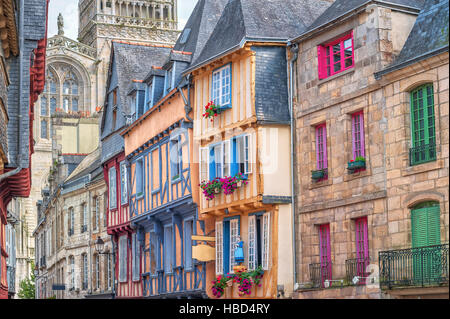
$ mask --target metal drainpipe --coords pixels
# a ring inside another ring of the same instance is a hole
[[[293,99],[293,67],[294,61],[296,61],[298,57],[298,45],[296,44],[292,45],[289,41],[288,46],[293,54],[292,58],[289,59],[289,63],[287,67],[289,75],[289,89],[288,93],[290,118],[291,150],[291,187],[292,195],[291,199],[292,223],[292,243],[293,265],[293,291],[295,290],[295,286],[297,282],[296,261],[297,263],[296,246],[296,223],[295,190],[295,177],[296,175],[294,170],[295,164],[294,166],[295,152],[294,143],[295,139],[294,124]],[[288,51],[286,51],[287,58],[288,60]]]
[[[24,39],[23,29],[24,21],[24,0],[20,0],[20,5],[19,26],[23,26],[19,28],[19,123],[17,135],[19,140],[21,137],[22,127],[23,125],[21,120],[22,116],[21,112],[22,98],[22,93],[21,91],[23,83],[23,61]],[[0,182],[5,179],[17,174],[23,169],[21,161],[22,161],[22,154],[19,150],[17,161],[18,161],[18,167],[12,171],[6,173],[0,176]]]

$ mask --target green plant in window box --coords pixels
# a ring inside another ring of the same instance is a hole
[[[327,177],[328,173],[328,170],[326,169],[321,169],[323,170],[319,170],[311,171],[312,180],[316,182],[323,178]]]
[[[178,174],[174,176],[173,175],[172,180],[176,180],[180,178],[180,175]]]
[[[366,168],[366,160],[364,157],[360,156],[358,157],[356,157],[355,160],[350,160],[352,161],[348,162],[348,166],[347,168],[351,174],[357,170]]]

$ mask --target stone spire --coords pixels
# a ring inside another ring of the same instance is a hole
[[[58,31],[58,35],[64,35],[64,24],[63,17],[61,13],[59,13],[57,21]]]

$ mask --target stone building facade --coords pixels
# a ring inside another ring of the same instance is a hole
[[[304,33],[294,40],[293,53],[298,47],[298,56],[294,67],[295,89],[293,94],[296,126],[297,179],[296,188],[297,198],[296,229],[297,291],[295,296],[299,298],[390,298],[395,296],[382,288],[386,273],[380,274],[379,253],[388,250],[412,247],[411,207],[423,201],[437,201],[440,206],[441,243],[448,242],[448,186],[448,124],[436,124],[436,139],[437,151],[434,162],[418,165],[411,165],[408,154],[411,147],[409,92],[424,83],[433,82],[435,99],[435,114],[448,117],[448,85],[441,84],[448,76],[448,27],[447,32],[447,51],[430,63],[423,61],[397,72],[398,78],[390,74],[388,80],[381,81],[374,75],[398,62],[410,41],[417,41],[412,33],[417,24],[419,13],[426,14],[429,8],[420,1],[412,1],[407,6],[397,1],[389,1],[382,5],[362,1],[358,4],[337,0]],[[448,272],[447,268],[447,286],[443,288],[448,292]]]

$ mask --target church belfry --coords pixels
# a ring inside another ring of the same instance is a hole
[[[79,41],[85,44],[98,48],[105,39],[115,40],[125,40],[147,42],[151,43],[172,44],[176,41],[178,34],[177,0],[79,0]]]

